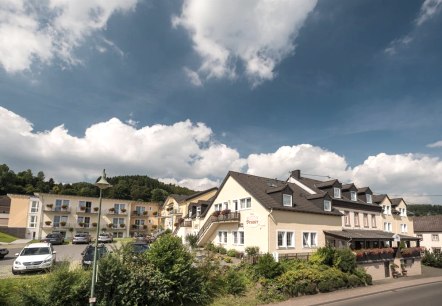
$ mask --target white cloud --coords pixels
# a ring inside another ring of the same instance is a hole
[[[185,0],[183,6],[181,15],[173,17],[172,22],[175,27],[181,26],[188,31],[192,38],[195,50],[203,60],[198,72],[201,78],[227,78],[234,79],[237,75],[237,61],[243,65],[245,74],[254,86],[264,81],[273,79],[275,75],[274,69],[282,60],[294,52],[295,47],[294,42],[307,17],[316,5],[317,0],[281,0],[277,1],[259,0],[246,0],[242,1],[228,0],[207,1],[203,0]]]
[[[389,45],[384,51],[386,53],[390,55],[395,55],[398,51],[398,49],[402,48],[410,44],[413,40],[414,39],[410,36],[408,35],[401,38],[393,40]]]
[[[111,0],[107,1],[95,0],[78,0],[74,1],[66,0],[31,1],[19,0],[2,0],[0,4],[0,64],[8,73],[15,73],[30,69],[33,63],[49,64],[54,58],[58,58],[68,64],[76,64],[82,62],[75,57],[74,52],[86,39],[96,32],[105,29],[107,22],[112,15],[118,12],[127,12],[135,8],[137,0]],[[103,51],[103,47],[99,47],[99,52]],[[113,46],[117,51],[117,47]]]
[[[194,71],[186,67],[183,68],[185,74],[186,74],[192,84],[198,87],[203,85],[203,84],[197,72]]]
[[[426,145],[428,146],[426,147],[433,148],[442,147],[442,140],[438,141],[434,143]]]
[[[420,25],[424,23],[435,16],[438,12],[439,13],[442,7],[442,0],[425,0],[421,7],[421,9],[418,17],[416,21],[417,24]]]
[[[442,162],[439,158],[426,155],[412,154],[400,154],[390,155],[383,153],[368,157],[363,163],[351,168],[343,156],[319,147],[306,144],[290,146],[283,146],[271,153],[254,153],[243,159],[236,150],[214,140],[215,136],[211,129],[203,123],[193,123],[189,120],[169,125],[153,125],[138,128],[114,118],[104,122],[97,123],[86,129],[84,137],[75,137],[62,125],[45,132],[35,132],[30,121],[0,106],[0,149],[1,163],[5,163],[15,171],[22,171],[29,168],[34,171],[44,170],[46,177],[53,177],[56,181],[69,182],[94,179],[100,175],[101,169],[105,168],[110,176],[137,174],[155,177],[167,183],[177,184],[198,190],[203,190],[218,185],[230,169],[266,177],[287,179],[291,170],[300,169],[303,175],[310,174],[328,176],[339,179],[342,183],[353,182],[359,187],[370,186],[375,193],[387,193],[396,197],[403,196],[411,203],[440,203],[440,198],[428,196],[440,193],[442,182]],[[312,177],[326,181],[327,177]]]

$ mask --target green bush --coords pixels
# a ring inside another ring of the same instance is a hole
[[[198,236],[197,234],[187,234],[185,238],[186,241],[192,249],[193,249],[197,248]]]
[[[216,246],[211,242],[210,242],[206,244],[204,248],[205,250],[215,252],[216,250]]]
[[[346,248],[339,248],[341,249],[336,249],[333,260],[333,266],[339,269],[344,272],[352,272],[355,270],[356,266],[356,258],[352,251],[350,249]]]
[[[227,263],[232,263],[232,259],[229,257],[224,257],[223,260]]]
[[[362,285],[366,284],[367,285],[372,285],[372,276],[365,271],[366,270],[358,266],[353,272],[353,274],[357,276],[360,280],[362,283]]]
[[[320,279],[321,272],[315,267],[311,267],[309,268],[304,268],[297,270],[290,270],[279,276],[276,280],[279,287],[283,293],[291,297],[300,295],[305,294],[312,294],[316,293],[316,286]]]
[[[268,279],[272,279],[276,277],[277,277],[283,273],[283,267],[279,263],[275,261],[272,255],[268,253],[266,253],[258,258],[258,261],[255,267],[255,275],[259,277],[263,277]]]
[[[259,247],[255,246],[250,246],[252,247],[246,247],[245,251],[248,256],[255,256],[259,254]]]
[[[257,298],[259,301],[266,304],[274,302],[282,301],[287,299],[287,296],[282,293],[277,282],[270,280],[262,279],[260,282],[260,288],[258,289]]]
[[[244,276],[239,272],[233,269],[229,269],[225,275],[224,279],[225,283],[225,289],[227,293],[237,296],[241,295],[245,295],[244,294],[246,290],[246,280]]]
[[[238,252],[234,249],[230,249],[227,251],[227,255],[230,257],[236,257]]]
[[[216,247],[216,252],[218,252],[220,254],[224,255],[228,252],[227,251],[224,247],[220,246]]]
[[[361,278],[354,274],[352,274],[348,276],[348,286],[351,287],[358,287],[364,285],[364,283],[361,279]]]
[[[335,248],[329,247],[323,247],[321,248],[320,248],[314,253],[310,256],[309,261],[310,262],[314,264],[321,265],[333,266],[333,262],[336,250]]]
[[[438,268],[442,268],[442,253],[433,253],[426,250],[422,259],[422,264],[427,265],[425,266],[430,266]]]

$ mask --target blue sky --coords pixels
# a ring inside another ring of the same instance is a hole
[[[412,1],[341,0],[337,1],[180,1],[116,0],[111,2],[54,0],[48,1],[6,1],[0,4],[0,116],[1,161],[17,171],[25,169],[41,170],[58,181],[92,180],[104,166],[110,175],[145,174],[198,189],[218,185],[229,169],[284,179],[290,170],[298,168],[307,173],[321,174],[374,187],[374,191],[401,194],[435,195],[439,193],[442,180],[442,89],[441,85],[442,43],[440,37],[442,0]],[[439,201],[438,197],[419,197],[411,201]]]

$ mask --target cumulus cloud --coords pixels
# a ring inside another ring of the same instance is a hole
[[[237,75],[237,66],[244,66],[244,73],[254,86],[264,81],[273,79],[275,75],[275,68],[282,60],[294,52],[295,47],[294,42],[307,17],[316,5],[317,0],[281,0],[277,1],[259,0],[247,0],[243,1],[227,0],[206,1],[202,0],[185,0],[182,9],[181,15],[173,17],[172,21],[173,27],[183,27],[191,36],[195,50],[202,59],[202,63],[198,70],[198,74],[203,78],[227,78],[234,79]]]
[[[409,203],[436,203],[439,198],[429,196],[439,194],[442,181],[442,161],[436,157],[409,153],[391,155],[383,153],[368,157],[362,164],[351,167],[343,156],[322,148],[308,144],[282,146],[274,152],[266,153],[255,153],[242,158],[238,151],[215,140],[216,136],[210,128],[203,123],[194,123],[188,120],[169,125],[156,125],[140,127],[123,122],[116,118],[97,123],[87,128],[83,137],[72,136],[62,124],[50,130],[41,132],[34,131],[32,123],[26,119],[0,106],[0,149],[1,163],[7,163],[13,170],[22,171],[29,168],[34,171],[44,170],[46,177],[53,177],[56,181],[69,182],[84,180],[91,181],[100,175],[101,169],[105,168],[110,176],[137,174],[159,178],[163,182],[177,184],[197,190],[202,190],[219,185],[229,170],[239,171],[272,178],[287,179],[291,170],[300,169],[305,176],[316,175],[338,178],[343,183],[354,182],[358,187],[369,186],[376,193],[387,193],[395,197],[405,197]],[[329,178],[312,176],[323,181]]]
[[[442,140],[440,141],[438,141],[434,143],[430,144],[427,145],[427,147],[433,148],[442,147]]]
[[[92,0],[79,0],[73,1],[65,0],[32,1],[18,0],[2,0],[0,4],[0,64],[8,73],[14,73],[30,69],[33,63],[49,64],[55,57],[70,65],[81,62],[75,56],[74,51],[92,34],[105,28],[110,17],[117,12],[127,12],[135,8],[137,0],[114,0],[110,1]],[[107,44],[118,50],[117,46],[112,46],[112,42],[107,41]],[[97,49],[103,51],[103,46]]]

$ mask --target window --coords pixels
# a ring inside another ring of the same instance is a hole
[[[364,213],[363,215],[363,219],[364,227],[369,227],[368,218],[368,214]]]
[[[438,254],[442,253],[441,252],[441,248],[439,247],[434,247],[432,248],[433,252],[433,253]]]
[[[120,210],[125,209],[125,204],[114,204],[114,209],[116,214],[122,213],[122,211]]]
[[[403,233],[407,233],[408,230],[407,225],[408,224],[403,224],[399,225],[401,226],[401,232]]]
[[[331,201],[329,200],[324,200],[324,211],[331,211]]]
[[[38,216],[30,216],[29,222],[29,226],[27,227],[31,228],[35,228],[36,227],[37,217]]]
[[[387,215],[391,215],[391,206],[387,205],[383,205],[382,208],[383,206],[383,214]]]
[[[145,211],[145,207],[141,206],[136,206],[136,210],[135,208],[137,215],[143,215],[143,214]]]
[[[288,231],[278,231],[277,233],[278,237],[277,241],[278,245],[277,244],[278,248],[294,248],[295,246],[294,236],[294,232]]]
[[[287,194],[283,194],[283,206],[291,207],[292,205],[292,195]]]
[[[420,239],[421,241],[423,237],[422,234],[417,234],[416,237]]]
[[[113,218],[113,226],[114,228],[118,228],[122,227],[119,225],[124,224],[125,224],[125,219],[123,218]]]
[[[317,233],[315,232],[303,232],[303,247],[306,248],[312,248],[317,246]]]
[[[437,234],[432,234],[432,241],[439,241],[439,235]]]
[[[82,223],[85,228],[89,227],[90,225],[90,217],[79,217],[78,216],[77,221],[78,224]]]
[[[56,227],[65,226],[68,219],[68,216],[54,216],[53,225],[53,227]],[[60,224],[61,222],[65,222],[61,224]]]
[[[137,228],[142,228],[143,226],[144,224],[145,226],[145,220],[136,219],[135,221],[135,225],[137,225]]]
[[[251,208],[251,198],[243,198],[245,199],[240,199],[240,209],[244,209]]]
[[[67,200],[56,199],[55,204],[55,205],[54,211],[62,211],[60,210],[64,207],[68,207],[70,202],[71,201]]]
[[[359,219],[359,214],[358,212],[354,212],[354,225],[355,227],[359,227],[360,226]]]
[[[31,213],[35,213],[38,212],[38,201],[32,201],[31,203],[31,207],[30,211]]]
[[[341,198],[341,192],[340,188],[334,187],[334,198]]]
[[[356,191],[350,191],[351,199],[353,201],[357,201],[357,195]]]
[[[201,213],[201,206],[197,206],[199,207],[196,207],[196,217],[199,217]]]
[[[350,226],[350,215],[349,211],[344,211],[344,222],[345,226]]]
[[[219,204],[215,204],[214,207],[215,207],[215,211],[221,211],[222,209],[222,205],[220,202]]]
[[[400,216],[405,217],[407,216],[406,209],[404,208],[400,208]]]
[[[228,203],[229,202],[224,202],[223,205],[223,209],[228,209],[229,208]]]
[[[366,202],[371,204],[372,202],[372,195],[370,194],[366,194]]]
[[[384,231],[391,232],[392,230],[392,224],[388,222],[384,222]]]
[[[234,231],[232,232],[233,240],[233,244],[238,245],[244,245],[244,232],[242,231]]]
[[[223,244],[227,244],[227,231],[218,231],[218,243]]]
[[[80,210],[85,212],[90,213],[91,211],[92,203],[89,201],[79,201],[79,206]]]
[[[238,211],[238,200],[233,200],[233,207],[234,211]]]
[[[375,214],[372,214],[371,217],[372,228],[376,228],[377,227],[376,222],[376,218]]]

